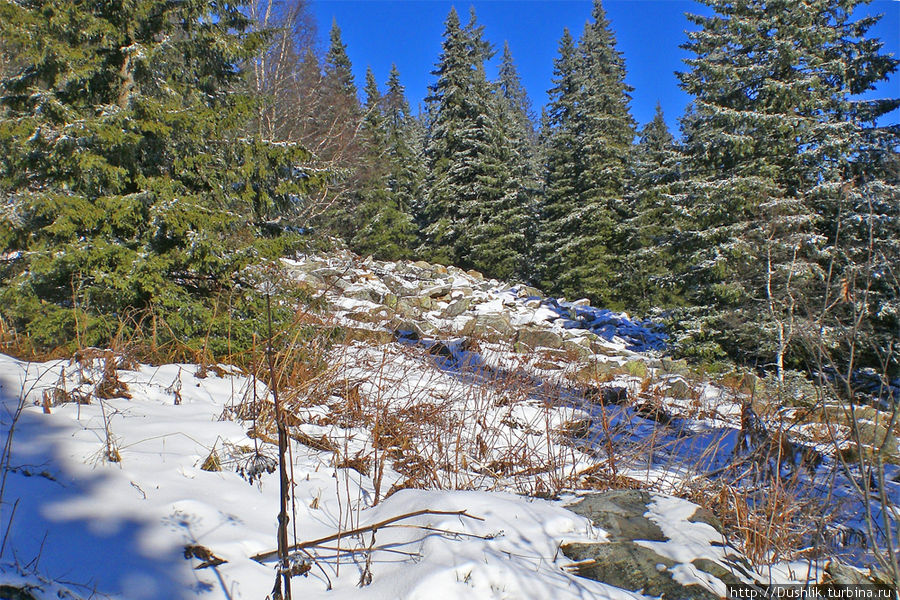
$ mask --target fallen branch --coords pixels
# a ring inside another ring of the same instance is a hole
[[[468,514],[465,510],[461,511],[438,511],[427,509],[423,509],[390,518],[373,524],[334,534],[314,540],[299,543],[289,547],[287,551],[294,551],[318,546],[322,544],[342,538],[349,537],[376,530],[396,522],[422,515],[455,516],[467,517],[484,522],[483,518]],[[278,556],[278,550],[273,550],[253,555],[252,559],[262,563]]]

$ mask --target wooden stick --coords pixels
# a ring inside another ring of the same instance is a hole
[[[454,516],[468,517],[483,522],[483,518],[468,514],[465,510],[459,511],[438,511],[427,509],[412,512],[397,516],[369,525],[346,531],[339,532],[319,539],[298,543],[288,548],[289,551],[293,551],[317,546],[340,538],[353,536],[370,531],[373,531],[395,522],[423,515]],[[260,563],[278,557],[278,550],[274,550],[257,554],[250,558]]]

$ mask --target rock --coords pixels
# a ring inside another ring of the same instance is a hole
[[[705,548],[694,548],[700,558],[683,557],[680,544],[674,558],[659,553],[668,553],[665,543],[669,541],[659,524],[648,513],[657,496],[641,490],[612,490],[587,495],[566,508],[591,520],[594,525],[606,531],[608,541],[592,543],[565,543],[560,547],[565,556],[579,563],[571,567],[577,575],[629,590],[665,599],[710,599],[720,597],[704,585],[694,583],[686,585],[678,582],[672,574],[690,569],[710,575],[704,581],[713,581],[717,577],[723,584],[733,584],[755,581],[747,560],[734,554],[725,554],[725,549],[711,541]],[[696,508],[691,519],[671,523],[666,526],[692,527],[691,523],[705,523],[714,527],[721,526],[711,513],[693,504]]]
[[[399,297],[402,297],[418,295],[418,287],[402,278],[390,273],[385,273],[382,277],[382,281],[392,293]]]
[[[606,531],[612,540],[632,541],[636,540],[667,541],[661,529],[648,518],[644,516],[652,499],[648,492],[637,490],[614,490],[600,493],[587,495],[578,502],[565,508],[591,520],[594,525]]]
[[[613,362],[603,361],[594,361],[583,366],[577,370],[574,377],[577,384],[593,384],[603,379],[617,369],[617,364]]]
[[[563,348],[563,338],[555,332],[549,329],[527,326],[516,331],[516,341],[517,345],[521,345],[528,349],[533,350],[540,347],[544,348],[559,349]]]
[[[685,359],[672,359],[664,356],[661,360],[661,369],[668,373],[684,375],[690,372],[690,368]]]
[[[571,302],[571,307],[574,308],[586,306],[590,306],[590,300],[586,298],[582,298]]]
[[[451,285],[448,283],[440,283],[440,284],[432,286],[422,290],[420,293],[421,296],[426,296],[432,298],[437,298],[445,296],[450,293],[451,289]]]
[[[630,542],[612,542],[599,544],[570,543],[561,545],[562,554],[575,561],[588,561],[575,567],[575,573],[580,576],[596,580],[617,587],[666,600],[687,599],[709,600],[718,599],[719,596],[700,586],[695,584],[685,586],[675,581],[669,569],[675,566],[675,562],[654,552],[649,549]]]
[[[726,534],[723,526],[719,520],[712,512],[705,508],[698,506],[693,515],[687,520],[692,523],[704,523],[714,528],[718,532],[724,536]]]
[[[435,299],[428,295],[423,295],[414,299],[413,304],[418,307],[427,312],[434,309],[437,305]]]
[[[727,585],[741,585],[745,583],[742,580],[733,574],[733,572],[724,566],[712,560],[704,558],[694,559],[691,564],[699,570],[703,571],[712,575]],[[739,567],[735,565],[728,565],[734,569]],[[747,572],[745,575],[749,575]]]
[[[871,585],[872,581],[861,571],[855,568],[844,565],[836,561],[832,560],[825,566],[825,576],[822,582],[827,585]]]
[[[24,585],[21,588],[14,585],[0,585],[0,598],[11,600],[37,600],[35,596],[28,590],[30,586]]]
[[[382,306],[377,306],[370,309],[351,312],[346,314],[346,317],[352,320],[363,323],[381,323],[390,320],[390,314],[387,308]]]
[[[616,357],[625,355],[620,348],[612,344],[593,334],[589,334],[588,338],[590,341],[591,350],[594,354],[611,357]]]
[[[579,337],[570,339],[564,341],[563,345],[563,349],[567,351],[576,354],[580,360],[589,357],[592,353],[590,341],[584,337]]]
[[[474,270],[470,270],[466,271],[466,274],[470,276],[472,278],[479,281],[484,280],[484,275],[478,271]]]
[[[662,393],[669,397],[676,399],[689,399],[694,395],[694,391],[687,382],[687,381],[680,377],[674,377],[676,378],[671,378],[661,383],[659,388]]]
[[[466,337],[473,337],[495,342],[511,337],[514,333],[514,329],[505,315],[497,313],[479,313],[465,324],[460,334]]]
[[[539,299],[534,298],[528,300],[524,303],[526,307],[533,309],[538,309],[541,305],[541,300]]]
[[[460,296],[449,304],[445,310],[443,311],[441,316],[444,318],[454,318],[464,313],[470,307],[470,299],[464,296]]]
[[[390,331],[379,329],[372,329],[348,327],[344,327],[343,330],[345,334],[346,341],[359,341],[379,345],[393,342],[396,338],[395,334]]]
[[[883,456],[886,461],[895,464],[900,464],[900,451],[895,432],[888,430],[885,424],[890,423],[890,415],[870,406],[858,406],[854,412],[857,430],[862,447],[862,455],[867,457],[872,456],[875,449],[879,449],[884,445]],[[848,410],[838,405],[828,405],[823,408],[819,418],[822,422],[828,422],[849,427],[851,416]],[[855,444],[842,451],[846,459],[856,460],[860,454]]]
[[[383,296],[381,303],[390,308],[394,308],[398,307],[399,297],[392,293],[388,293]]]
[[[531,298],[540,300],[544,297],[543,293],[539,290],[533,287],[525,285],[518,287],[517,293],[517,297],[522,298]]]
[[[345,296],[351,298],[376,303],[380,303],[382,299],[379,296],[379,294],[369,287],[366,287],[355,284],[343,292]]]
[[[395,323],[393,327],[394,333],[396,338],[415,341],[430,337],[435,333],[434,329],[430,324],[423,322],[419,322],[407,320],[402,320]]]

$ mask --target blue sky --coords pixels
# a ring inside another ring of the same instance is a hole
[[[358,86],[362,88],[366,66],[370,64],[382,90],[392,62],[396,63],[413,109],[424,101],[439,54],[444,21],[451,7],[455,5],[463,21],[467,21],[469,6],[474,6],[479,22],[485,29],[485,36],[498,49],[497,63],[504,40],[508,41],[515,61],[537,113],[546,102],[559,40],[566,26],[577,39],[590,15],[590,0],[483,0],[453,2],[442,0],[311,0],[311,6],[319,25],[319,36],[325,48],[332,19],[336,19],[346,43]],[[675,72],[686,68],[681,60],[688,55],[678,46],[686,40],[684,30],[690,26],[683,13],[705,10],[698,3],[688,0],[604,0],[604,6],[626,62],[627,82],[633,87],[631,112],[640,125],[652,119],[657,100],[661,103],[668,122],[674,133],[678,119],[690,99],[678,87]],[[884,13],[884,18],[869,34],[884,40],[886,51],[900,57],[900,0],[876,0],[860,9],[868,13]],[[900,97],[900,73],[896,73],[873,94],[880,97]],[[892,113],[884,123],[900,123],[899,110]]]

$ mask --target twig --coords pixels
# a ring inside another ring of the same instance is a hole
[[[427,509],[423,509],[394,517],[369,525],[356,528],[352,530],[339,532],[322,538],[296,544],[288,548],[289,551],[304,549],[316,546],[345,537],[349,537],[381,528],[398,521],[424,515],[451,516],[457,516],[466,517],[484,522],[483,518],[469,514],[465,510],[459,511],[438,511]],[[257,554],[250,558],[260,563],[278,557],[278,550],[274,550]]]

